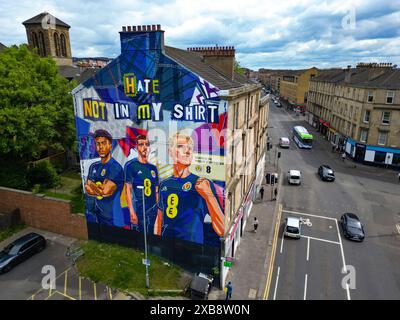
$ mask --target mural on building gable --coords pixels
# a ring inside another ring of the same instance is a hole
[[[93,77],[75,89],[73,93],[82,176],[86,200],[86,216],[88,222],[117,227],[141,233],[146,227],[146,232],[162,237],[175,238],[186,241],[217,247],[224,232],[225,180],[225,167],[224,132],[227,126],[226,103],[219,99],[217,88],[166,56],[159,50],[144,50],[152,41],[158,42],[159,33],[150,33],[151,39],[141,41],[141,34],[135,39],[121,37],[122,53]]]

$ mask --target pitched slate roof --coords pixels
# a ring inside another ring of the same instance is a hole
[[[380,68],[360,67],[348,69],[334,69],[322,70],[317,77],[313,78],[312,81],[320,81],[341,84],[345,84],[356,87],[379,88],[396,89],[400,89],[400,69],[392,68]],[[351,76],[349,82],[345,82],[346,72],[351,72]]]
[[[67,28],[71,28],[70,27],[69,25],[50,14],[46,12],[43,12],[23,22],[23,26],[24,25],[41,24],[44,17],[48,16],[48,19],[51,18],[55,19],[56,26],[62,26]],[[46,22],[49,23],[49,21]]]
[[[216,67],[206,63],[203,60],[201,54],[172,47],[164,46],[165,50],[165,54],[172,59],[219,88],[219,89],[224,90],[240,87],[246,84],[254,84],[245,77],[235,72],[234,73],[233,79],[228,78],[221,70]]]

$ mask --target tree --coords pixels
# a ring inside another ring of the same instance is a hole
[[[74,119],[72,98],[69,93],[75,85],[60,76],[56,64],[52,58],[41,58],[34,52],[30,51],[26,45],[13,46],[2,51],[0,55],[0,157],[11,159],[17,158],[24,162],[37,159],[44,150],[50,150],[54,152],[63,151],[71,147],[75,139]]]
[[[244,69],[240,66],[240,62],[235,60],[234,67],[234,71],[242,75],[244,75],[245,74]]]

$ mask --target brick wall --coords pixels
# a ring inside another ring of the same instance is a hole
[[[86,220],[83,215],[71,214],[71,206],[70,201],[58,199],[37,195],[30,192],[0,187],[0,212],[10,212],[19,209],[22,221],[26,224],[33,227],[72,237],[82,239],[88,239]]]

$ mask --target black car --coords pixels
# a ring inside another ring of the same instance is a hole
[[[334,170],[333,172],[332,168],[327,165],[321,165],[318,169],[318,174],[322,180],[327,181],[334,181],[335,179]]]
[[[344,236],[349,239],[351,240],[360,241],[360,242],[364,240],[365,236],[364,229],[359,219],[355,214],[351,213],[346,213],[341,216],[341,223],[343,230]]]
[[[20,263],[24,261],[35,254],[42,251],[46,246],[46,241],[44,237],[36,233],[30,233],[21,237],[10,244],[0,252],[0,273],[7,272],[11,270],[15,266]]]

